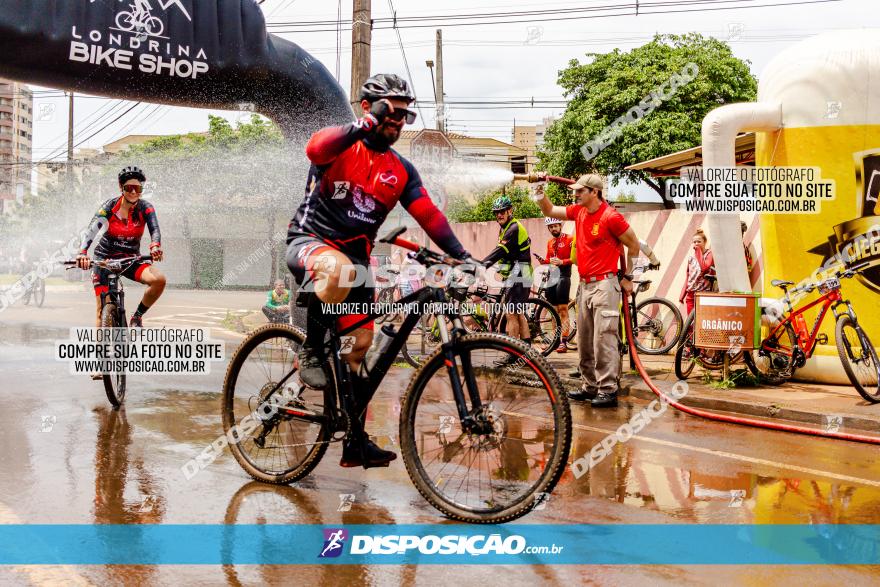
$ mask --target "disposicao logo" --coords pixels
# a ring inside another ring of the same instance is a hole
[[[324,541],[322,550],[318,556],[321,558],[332,558],[339,557],[342,553],[344,549],[344,544],[348,537],[348,531],[344,529],[336,528],[332,529],[324,529]]]

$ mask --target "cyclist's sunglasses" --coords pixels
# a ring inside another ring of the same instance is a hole
[[[400,121],[405,119],[405,124],[413,124],[416,120],[417,115],[414,111],[407,109],[403,108],[399,108],[388,114],[385,117],[395,121]]]
[[[139,194],[142,193],[143,188],[142,185],[132,184],[128,184],[130,185],[126,185],[122,186],[123,191],[128,192],[135,192]]]

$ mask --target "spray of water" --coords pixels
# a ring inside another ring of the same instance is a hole
[[[444,172],[445,187],[450,196],[469,196],[498,188],[513,182],[513,173],[508,169],[483,163],[463,162],[457,162]]]

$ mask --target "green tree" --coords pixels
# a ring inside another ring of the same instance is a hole
[[[453,198],[449,203],[445,213],[451,222],[483,222],[496,220],[492,211],[492,202],[501,195],[507,195],[513,203],[514,217],[519,219],[526,218],[541,217],[542,214],[537,204],[529,197],[530,191],[527,187],[516,185],[511,187],[485,192],[479,195],[475,203],[470,205],[465,198]]]
[[[665,180],[653,178],[645,172],[624,170],[626,166],[700,145],[701,123],[706,114],[717,107],[728,103],[753,101],[757,94],[757,80],[749,71],[749,62],[736,58],[725,42],[692,33],[684,35],[658,35],[649,43],[628,52],[587,53],[587,63],[571,60],[568,67],[559,73],[558,82],[570,100],[565,113],[547,130],[543,149],[539,154],[542,169],[553,175],[575,177],[583,173],[596,172],[609,176],[614,186],[622,179],[646,182],[659,194],[667,208],[674,207],[665,197]],[[586,143],[600,136],[606,128],[675,75],[683,71],[688,63],[695,63],[699,69],[695,79],[678,88],[677,92],[646,116],[623,127],[621,133],[595,157],[588,161],[581,150]]]
[[[631,192],[622,192],[615,197],[613,201],[619,203],[631,203],[636,202],[636,198],[635,193]]]

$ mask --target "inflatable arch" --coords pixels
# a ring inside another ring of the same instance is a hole
[[[179,106],[256,111],[276,121],[289,141],[307,135],[324,125],[354,119],[346,93],[319,61],[294,43],[267,33],[264,15],[254,0],[4,0],[0,5],[0,76],[27,83],[109,97]]]

